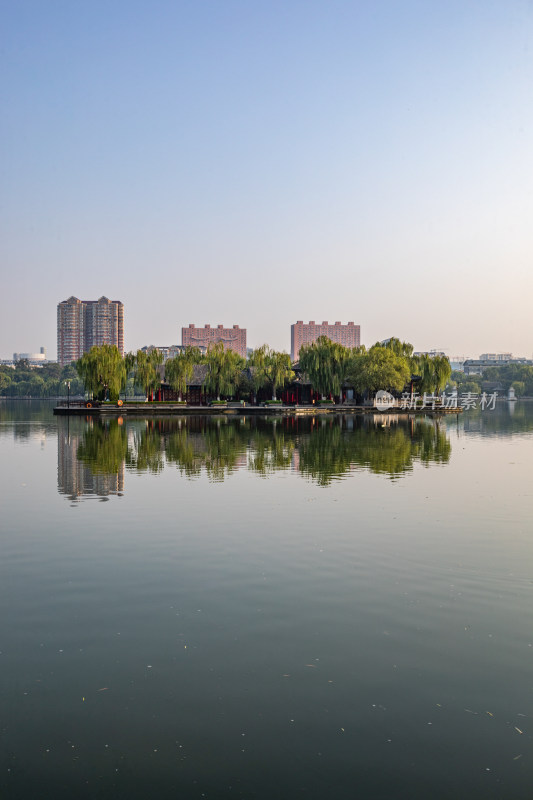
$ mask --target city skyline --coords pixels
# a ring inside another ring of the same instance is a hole
[[[61,349],[59,342],[61,325],[59,317],[62,307],[69,308],[73,305],[83,308],[86,317],[88,306],[92,324],[91,309],[104,305],[102,312],[105,318],[100,321],[100,326],[107,321],[109,328],[109,311],[106,306],[116,306],[116,342],[122,354],[156,346],[152,340],[131,349],[125,347],[124,304],[120,301],[110,301],[105,295],[96,301],[82,301],[71,295],[67,300],[58,302],[56,309],[56,322],[57,358],[58,363],[70,363],[94,344],[112,343],[108,335],[99,330],[89,334],[82,332],[78,348],[80,352],[73,358],[65,360],[60,357]],[[380,339],[367,342],[361,341],[361,326],[350,322],[345,326],[341,322],[329,323],[325,320],[321,323],[299,321],[290,324],[290,348],[283,347],[282,351],[289,353],[292,360],[302,344],[310,343],[323,335],[350,348],[362,344],[369,346],[376,343],[381,343]],[[193,322],[181,328],[181,345],[167,337],[163,349],[174,348],[179,349],[184,346],[198,346],[204,352],[209,342],[223,341],[226,345],[232,337],[235,341],[230,348],[246,358],[246,352],[260,346],[247,347],[247,329],[236,324],[229,327],[219,324],[212,326],[208,323],[197,327]],[[533,354],[507,352],[500,349],[493,353],[482,353],[477,355],[463,351],[459,353],[452,353],[447,349],[431,348],[419,351],[414,348],[415,354],[426,353],[447,355],[452,361],[456,360],[475,359],[500,361],[533,358]],[[13,351],[12,357],[0,355],[0,361],[9,361],[17,358],[33,358],[33,360],[52,361],[57,360],[47,355],[47,348],[41,346],[39,354]],[[266,340],[261,343],[270,345],[270,341]]]
[[[56,358],[55,307],[61,297],[120,297],[127,310],[125,350],[135,350],[152,342],[178,343],[180,330],[192,320],[235,320],[248,331],[248,346],[290,351],[290,325],[299,319],[357,319],[365,346],[393,335],[412,343],[416,350],[442,350],[450,355],[505,351],[529,358],[533,351],[530,205],[533,186],[533,109],[531,105],[533,8],[523,0],[508,4],[449,1],[369,4],[335,0],[327,5],[296,0],[264,6],[229,0],[223,4],[135,3],[51,5],[30,1],[5,7],[0,72],[4,117],[0,138],[2,178],[0,228],[0,358],[46,346],[50,359]]]

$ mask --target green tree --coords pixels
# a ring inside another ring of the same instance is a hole
[[[436,395],[439,395],[446,386],[451,376],[452,371],[449,359],[445,356],[433,356],[433,363],[434,389]]]
[[[351,351],[342,345],[334,342],[322,335],[314,342],[301,348],[299,354],[299,365],[302,371],[307,376],[313,387],[324,399],[328,394],[340,395],[342,386],[346,377],[350,362]]]
[[[396,354],[393,349],[379,345],[375,345],[367,351],[359,350],[353,354],[347,373],[347,380],[360,395],[368,391],[373,396],[379,389],[400,392],[410,380],[411,372],[407,358]]]
[[[136,355],[132,352],[127,352],[124,357],[124,367],[123,382],[121,388],[124,393],[124,399],[127,400],[127,388],[129,377],[133,374],[136,362]]]
[[[163,361],[163,356],[159,350],[154,349],[149,352],[138,350],[136,355],[135,378],[136,383],[142,387],[147,397],[161,384],[161,377],[158,368]]]
[[[230,349],[225,349],[223,342],[218,342],[208,348],[206,359],[208,365],[208,369],[205,382],[206,389],[216,395],[219,401],[221,395],[228,396],[232,396],[239,382],[240,374],[245,365],[245,360],[237,353]]]
[[[247,363],[249,370],[251,383],[255,401],[257,400],[257,392],[268,383],[268,362],[270,351],[268,345],[264,344],[253,350],[248,358]]]
[[[124,361],[117,347],[113,345],[93,346],[90,351],[84,354],[76,363],[76,369],[80,378],[83,382],[86,391],[98,399],[103,401],[109,394],[109,399],[114,400],[118,399],[123,380],[124,368]]]
[[[6,372],[0,369],[0,393],[3,394],[7,393],[6,390],[10,387],[12,383],[12,379],[10,375]]]
[[[462,393],[481,394],[481,387],[480,382],[469,379],[461,384],[460,388],[460,392]]]
[[[523,381],[514,381],[512,384],[513,389],[514,387],[516,397],[521,397],[524,395],[525,391],[525,382]]]
[[[419,386],[419,392],[440,394],[445,387],[452,376],[452,371],[449,359],[445,356],[431,356],[428,354],[424,354],[418,358],[418,373],[421,378]]]
[[[282,388],[295,376],[291,366],[290,356],[286,352],[269,351],[267,356],[266,373],[267,381],[272,385],[272,399],[276,401],[276,392],[278,388]]]
[[[397,355],[406,358],[408,361],[416,357],[413,356],[413,345],[407,342],[403,342],[396,337],[392,337],[384,344],[376,343],[376,346],[383,346],[390,350]]]
[[[30,396],[36,398],[44,396],[46,384],[44,379],[39,375],[34,374],[31,379],[29,392]]]
[[[173,390],[178,392],[180,401],[184,392],[185,394],[193,376],[194,366],[196,362],[194,351],[198,348],[187,348],[171,359],[168,359],[165,364],[165,378]]]

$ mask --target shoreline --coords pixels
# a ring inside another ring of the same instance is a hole
[[[373,406],[330,405],[326,406],[254,406],[250,405],[206,406],[191,406],[167,404],[141,403],[129,405],[125,403],[123,406],[110,405],[88,408],[83,405],[77,406],[62,405],[54,407],[53,414],[63,416],[78,416],[119,417],[130,416],[141,417],[172,416],[212,416],[216,415],[233,416],[309,416],[339,414],[359,415],[364,414],[398,414],[407,416],[411,414],[429,414],[438,416],[463,413],[461,408],[432,409],[428,407],[414,409],[393,407],[385,409],[379,409]]]

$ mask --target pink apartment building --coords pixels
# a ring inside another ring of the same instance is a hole
[[[225,349],[230,349],[236,352],[244,358],[246,358],[246,329],[241,328],[237,325],[227,328],[220,324],[213,328],[209,325],[197,328],[193,323],[186,327],[182,328],[182,346],[190,346],[207,347],[212,343],[223,342]]]
[[[325,336],[332,341],[339,343],[347,347],[352,348],[360,345],[360,326],[351,321],[344,325],[339,322],[332,324],[325,321],[320,324],[316,324],[314,320],[307,323],[299,321],[295,324],[291,325],[291,360],[296,362],[301,347],[316,341],[320,336]]]

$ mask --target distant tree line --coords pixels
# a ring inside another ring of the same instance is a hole
[[[533,367],[521,364],[507,364],[503,365],[485,368],[482,375],[466,375],[462,372],[454,371],[451,376],[451,383],[457,387],[458,391],[479,394],[485,384],[501,384],[502,391],[506,394],[512,386],[517,397],[526,396],[533,397]]]
[[[272,402],[277,402],[278,393],[296,378],[288,353],[275,351],[265,344],[253,350],[247,360],[218,343],[210,346],[204,356],[196,347],[187,348],[163,365],[163,356],[157,349],[128,353],[123,357],[115,346],[105,345],[93,348],[72,365],[47,364],[35,369],[26,362],[18,362],[14,368],[0,367],[0,394],[10,396],[48,397],[66,395],[66,382],[70,381],[71,396],[87,393],[93,399],[115,401],[120,398],[140,394],[150,399],[161,386],[161,377],[182,398],[191,382],[195,365],[205,365],[203,390],[217,400],[245,395],[257,397],[259,392],[269,392]],[[383,344],[376,344],[368,349],[363,346],[350,349],[321,336],[317,341],[300,349],[298,368],[301,376],[323,400],[333,400],[341,395],[343,386],[350,386],[359,395],[373,396],[377,390],[383,389],[396,393],[412,388],[415,380],[417,392],[440,394],[452,376],[449,359],[438,356],[414,356],[412,345],[394,338]]]
[[[16,361],[14,366],[0,365],[0,396],[11,397],[20,397],[43,398],[67,396],[67,390],[66,382],[70,381],[70,395],[83,394],[84,390],[83,381],[79,378],[75,365],[67,365],[63,367],[56,363],[47,363],[37,366],[31,366],[27,360]]]

